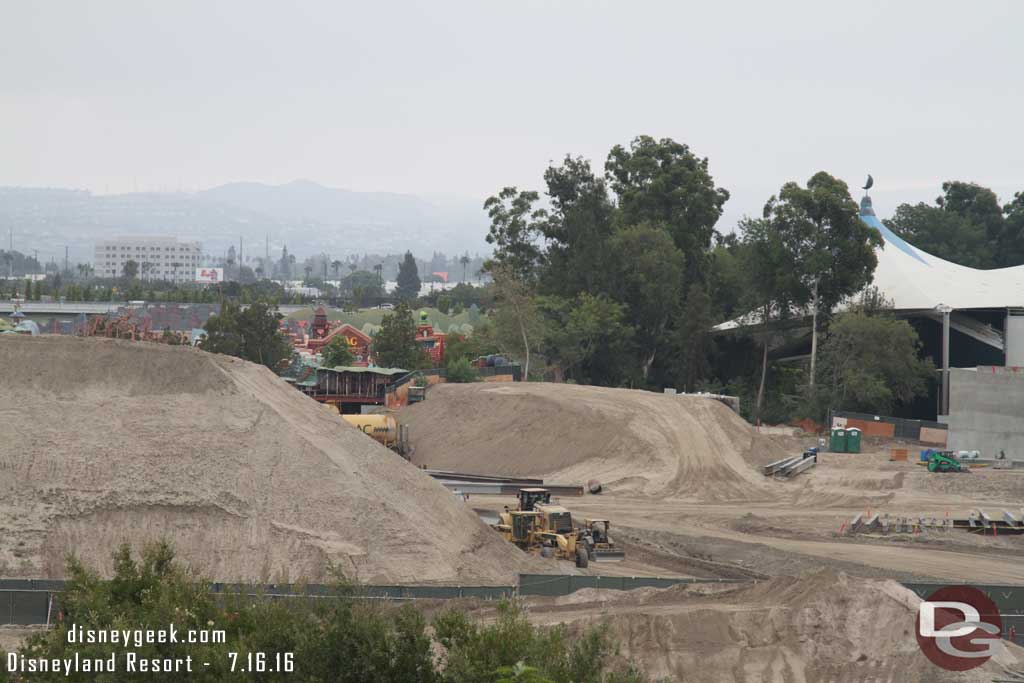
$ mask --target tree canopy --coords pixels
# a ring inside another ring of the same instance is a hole
[[[934,206],[924,203],[899,205],[891,218],[884,221],[886,226],[918,248],[937,257],[962,265],[984,269],[1024,265],[1024,193],[1017,192],[1012,201],[1001,207],[997,196],[991,189],[972,183],[960,181],[949,181],[942,184],[943,194],[936,199]]]
[[[350,348],[346,339],[343,335],[337,334],[322,350],[322,364],[327,367],[350,366],[355,361],[355,357]]]
[[[500,277],[496,277],[495,333],[505,352],[524,359],[530,352],[540,352],[547,363],[569,379],[599,383],[641,385],[686,377],[698,383],[697,373],[681,367],[702,368],[705,364],[687,353],[680,359],[679,347],[707,349],[706,338],[690,339],[694,327],[681,324],[688,293],[708,290],[704,267],[715,224],[729,193],[715,186],[706,159],[699,159],[683,144],[640,136],[627,147],[615,146],[606,159],[604,178],[594,174],[589,161],[570,155],[544,172],[548,208],[538,208],[540,194],[508,186],[484,204],[492,220],[488,241],[496,246],[491,267],[501,266]],[[614,339],[599,341],[598,326]],[[694,266],[687,250],[693,249]]]
[[[411,301],[416,299],[419,295],[421,283],[416,262],[411,252],[407,251],[398,268],[396,296],[403,301]]]
[[[426,366],[426,357],[416,342],[416,324],[411,310],[405,302],[401,302],[389,313],[383,316],[380,329],[373,335],[372,350],[378,366],[411,370],[419,369]]]
[[[273,368],[282,360],[289,357],[291,353],[291,346],[279,330],[279,322],[282,316],[264,303],[253,303],[244,308],[234,303],[224,303],[219,314],[211,316],[205,326],[206,335],[201,344],[202,348],[207,351],[235,356]]]
[[[890,415],[898,404],[907,404],[918,396],[926,394],[935,369],[930,359],[920,359],[918,335],[908,323],[885,314],[872,314],[861,309],[841,314],[830,326],[828,335],[822,346],[822,387],[817,402],[820,412],[825,407]]]

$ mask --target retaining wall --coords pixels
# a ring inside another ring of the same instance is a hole
[[[948,447],[953,450],[978,450],[983,458],[997,458],[1002,450],[1007,459],[1024,460],[1024,375],[1024,367],[998,367],[985,366],[974,369],[950,369],[950,413],[948,417],[949,436]]]

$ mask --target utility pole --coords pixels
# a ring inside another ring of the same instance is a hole
[[[949,356],[950,330],[950,315],[953,308],[944,304],[940,304],[935,308],[943,315],[942,326],[942,379],[940,409],[940,414],[945,415],[949,415],[949,383],[950,379]]]
[[[8,279],[13,278],[13,258],[14,260],[13,251],[13,228],[9,228],[9,247],[8,270]]]
[[[818,308],[819,304],[818,299],[818,289],[820,276],[815,276],[813,283],[812,337],[809,379],[809,387],[812,394],[815,387],[816,353],[817,345],[817,326]]]
[[[65,259],[64,270],[66,276],[69,271],[69,249],[68,245],[65,245]]]

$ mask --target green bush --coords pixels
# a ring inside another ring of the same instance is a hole
[[[344,336],[339,334],[332,339],[322,350],[322,366],[330,368],[344,366],[350,366],[355,362],[355,358]]]
[[[467,358],[458,358],[449,362],[447,366],[447,381],[453,383],[469,383],[478,381],[479,377],[479,373]]]
[[[178,564],[169,545],[162,543],[147,547],[137,559],[125,544],[114,555],[114,577],[106,581],[72,557],[68,562],[68,584],[60,599],[61,615],[53,629],[33,635],[18,653],[32,659],[104,658],[116,653],[118,671],[113,674],[73,674],[69,679],[61,672],[30,674],[33,681],[98,680],[114,682],[144,679],[160,683],[184,680],[214,683],[225,681],[281,681],[319,683],[642,683],[647,679],[627,665],[611,665],[616,649],[604,627],[593,628],[572,639],[564,628],[533,627],[517,603],[500,603],[496,621],[480,626],[459,610],[445,610],[433,620],[433,635],[423,614],[415,607],[353,598],[353,587],[340,580],[333,594],[324,598],[252,598],[257,591],[211,595],[209,586]],[[87,629],[166,629],[171,623],[180,631],[204,629],[224,631],[224,642],[212,644],[161,643],[129,646],[67,642],[72,625]],[[127,673],[124,668],[128,651],[140,660],[193,658],[192,672]],[[239,671],[247,665],[246,654],[263,652],[271,666],[291,660],[293,671]],[[237,653],[235,671],[231,653]]]

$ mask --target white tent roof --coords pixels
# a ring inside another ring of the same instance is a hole
[[[886,246],[876,250],[878,261],[873,284],[887,298],[893,301],[895,310],[917,310],[932,309],[943,304],[954,309],[967,309],[1024,307],[1024,265],[992,270],[980,270],[955,264],[927,253],[909,244],[886,227],[875,215],[868,200],[862,203],[861,220],[881,233]]]
[[[1024,308],[1024,265],[992,270],[980,270],[955,264],[927,253],[911,245],[890,230],[875,216],[869,196],[861,201],[860,219],[881,234],[885,246],[876,249],[878,263],[872,284],[886,299],[891,300],[895,311],[918,312],[938,320],[943,319],[937,308],[944,305],[956,310],[994,308]],[[1003,334],[988,325],[954,312],[951,323],[955,329],[997,348],[1003,349]],[[743,316],[717,325],[715,331],[726,331],[761,323],[760,311],[752,311]]]

